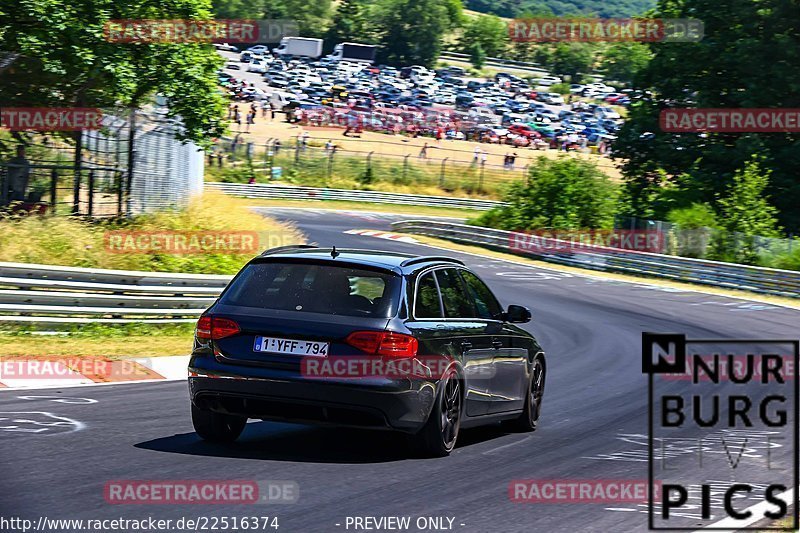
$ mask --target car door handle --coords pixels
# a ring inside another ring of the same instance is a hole
[[[499,340],[493,340],[491,344],[492,344],[493,348],[498,349],[499,349],[503,347],[503,342]]]

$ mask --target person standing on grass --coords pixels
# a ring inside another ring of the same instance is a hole
[[[272,107],[268,99],[265,98],[261,103],[262,113],[262,118],[267,119],[269,118],[269,114],[271,110]]]
[[[428,144],[429,143],[425,142],[419,153],[419,158],[422,159],[427,159],[427,154]]]
[[[274,155],[277,156],[279,152],[281,147],[281,143],[280,139],[276,139],[273,144]]]
[[[477,165],[482,151],[481,147],[478,145],[476,145],[473,152],[473,156],[472,165]]]
[[[250,126],[255,124],[255,120],[256,112],[252,110],[248,112],[246,119],[246,132],[249,133],[250,131]]]
[[[234,121],[237,125],[237,126],[241,127],[241,118],[239,108],[237,104],[234,108]]]
[[[517,153],[513,152],[512,154],[508,156],[508,166],[509,170],[514,170],[515,162],[517,157]]]

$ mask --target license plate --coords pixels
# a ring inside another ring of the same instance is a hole
[[[313,356],[326,357],[328,353],[329,343],[325,342],[308,341],[292,339],[287,339],[268,337],[256,337],[254,343],[254,351],[281,354],[305,356]]]

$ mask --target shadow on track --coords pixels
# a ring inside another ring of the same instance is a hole
[[[307,426],[272,422],[251,422],[237,441],[231,444],[219,444],[203,441],[194,433],[184,433],[137,443],[134,447],[156,451],[191,455],[294,462],[355,464],[391,462],[418,458],[403,435],[391,432]],[[466,447],[509,434],[498,425],[461,431],[455,453]]]

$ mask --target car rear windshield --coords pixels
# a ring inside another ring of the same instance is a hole
[[[236,278],[220,300],[221,304],[256,308],[381,318],[395,316],[399,299],[401,278],[390,273],[340,265],[288,262],[262,262],[251,264]]]

